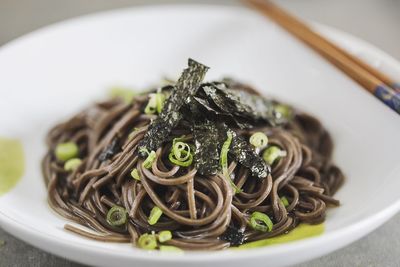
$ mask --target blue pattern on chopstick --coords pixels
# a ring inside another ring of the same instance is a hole
[[[400,114],[400,94],[399,90],[395,91],[385,85],[378,85],[375,90],[374,95],[378,98],[384,103],[392,109],[396,111],[396,112]]]

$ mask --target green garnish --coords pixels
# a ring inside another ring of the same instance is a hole
[[[146,114],[150,114],[161,113],[165,100],[166,99],[164,94],[160,93],[154,93],[149,95],[150,97],[149,101],[144,111]]]
[[[227,131],[227,138],[224,142],[221,150],[220,157],[220,164],[222,169],[223,175],[229,182],[235,193],[240,193],[242,190],[236,186],[232,180],[229,175],[228,168],[228,156],[229,148],[231,144],[233,136],[231,132],[229,131]]]
[[[165,230],[158,233],[158,238],[159,242],[163,243],[172,239],[172,235],[171,231]]]
[[[190,145],[186,143],[177,140],[182,140],[182,136],[181,138],[175,138],[173,141],[173,145],[171,149],[171,151],[169,155],[169,159],[173,164],[184,167],[187,167],[191,165],[193,161],[193,154],[192,154]]]
[[[132,170],[131,173],[132,178],[134,178],[136,180],[140,181],[140,176],[138,171],[136,168]]]
[[[112,226],[119,226],[124,225],[127,221],[127,212],[125,209],[125,208],[118,206],[114,206],[108,211],[107,216],[107,222]]]
[[[81,165],[82,161],[81,159],[77,158],[73,158],[68,160],[67,160],[64,165],[64,169],[67,171],[73,171],[75,170]]]
[[[181,249],[177,247],[173,246],[171,246],[161,245],[159,248],[160,251],[165,252],[173,252],[182,253],[185,252]]]
[[[251,227],[255,230],[264,232],[268,232],[272,231],[273,225],[273,224],[270,218],[266,214],[259,212],[256,211],[251,214],[250,222],[249,220],[249,222]]]
[[[163,213],[161,209],[159,207],[155,206],[154,206],[151,211],[148,219],[148,223],[151,225],[152,225],[156,224],[162,215]]]
[[[288,200],[285,196],[284,196],[280,198],[281,201],[285,207],[289,206],[290,204]]]
[[[55,151],[55,155],[57,159],[64,162],[70,159],[77,157],[79,152],[79,149],[77,144],[73,142],[67,142],[65,143],[61,143],[56,146]]]
[[[151,167],[153,163],[156,158],[156,152],[154,151],[149,152],[146,148],[142,148],[138,151],[141,153],[146,153],[147,155],[147,157],[143,163],[143,167],[148,169],[151,168]]]
[[[268,148],[263,152],[263,156],[264,161],[270,165],[272,165],[275,161],[277,159],[286,156],[286,151],[280,149],[280,148],[276,146],[272,146]]]
[[[143,249],[149,250],[153,250],[157,247],[157,243],[156,236],[153,234],[146,234],[148,233],[141,235],[138,240],[138,246]]]
[[[287,105],[282,104],[278,104],[274,106],[275,113],[280,117],[278,118],[284,118],[282,119],[288,120],[292,118],[293,116],[293,111],[291,107]]]
[[[268,138],[264,133],[260,132],[257,132],[252,135],[251,136],[249,140],[250,144],[257,148],[265,146],[268,142]]]
[[[119,98],[123,100],[126,104],[130,104],[136,94],[134,91],[126,88],[118,87],[114,87],[109,90],[109,96],[113,98]]]

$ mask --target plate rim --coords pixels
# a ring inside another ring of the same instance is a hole
[[[59,256],[65,256],[62,250],[56,248],[68,249],[73,253],[79,252],[87,255],[96,255],[100,253],[105,257],[122,257],[128,260],[136,259],[157,262],[165,261],[172,262],[211,262],[253,258],[260,258],[275,254],[304,251],[314,248],[326,243],[335,244],[334,247],[306,259],[316,258],[345,246],[368,234],[380,226],[400,210],[400,198],[395,201],[378,212],[359,221],[316,237],[278,245],[242,250],[229,250],[213,252],[186,252],[178,257],[157,252],[156,258],[154,253],[138,250],[131,254],[127,254],[123,252],[109,251],[103,248],[86,246],[82,244],[68,244],[62,239],[57,238],[50,234],[39,232],[25,224],[6,215],[0,209],[0,225],[5,231],[30,244],[43,250]],[[162,3],[113,9],[74,17],[44,26],[14,39],[0,46],[0,55],[5,50],[29,39],[33,36],[55,30],[59,27],[61,28],[68,24],[78,23],[82,21],[93,19],[101,19],[101,17],[113,16],[122,12],[145,12],[152,9],[187,8],[220,8],[236,10],[246,8],[242,6],[228,6],[221,4],[201,4],[177,3],[173,5]],[[389,63],[400,71],[400,61],[370,43],[344,31],[319,23],[311,22],[312,26],[325,36],[334,35],[339,43],[345,40],[351,43],[356,44],[383,61]],[[80,260],[68,257],[75,262]],[[347,239],[342,239],[345,235]],[[203,256],[207,254],[207,259]]]

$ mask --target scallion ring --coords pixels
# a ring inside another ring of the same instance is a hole
[[[268,141],[268,137],[263,133],[261,132],[257,132],[253,134],[252,134],[249,140],[250,144],[252,144],[254,147],[259,148],[264,146],[267,145]]]
[[[119,226],[124,225],[127,221],[127,212],[125,209],[125,208],[118,206],[114,206],[108,211],[107,216],[107,222],[112,226]]]
[[[146,234],[148,233],[141,235],[138,240],[138,246],[143,249],[149,250],[153,250],[156,249],[157,245],[157,243],[156,236],[153,234]]]
[[[255,230],[263,232],[268,232],[272,231],[273,225],[273,224],[270,218],[266,214],[259,212],[256,211],[251,214],[250,220],[249,222],[251,227]]]
[[[173,164],[184,167],[187,167],[191,165],[193,161],[193,155],[191,150],[192,150],[190,145],[181,141],[176,141],[179,139],[177,138],[173,139],[173,143],[170,154],[169,155],[169,159]]]

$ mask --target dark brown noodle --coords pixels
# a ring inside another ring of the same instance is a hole
[[[152,231],[171,230],[174,237],[167,244],[190,250],[216,250],[228,248],[231,244],[218,238],[231,226],[244,231],[245,242],[268,238],[286,233],[301,223],[317,224],[325,220],[327,206],[338,206],[340,202],[331,197],[343,183],[344,177],[340,169],[331,163],[333,144],[329,134],[314,117],[299,112],[285,128],[263,128],[248,130],[237,130],[242,135],[248,137],[256,131],[263,131],[269,138],[269,142],[282,148],[288,154],[272,167],[272,174],[262,181],[249,175],[249,171],[235,162],[230,161],[229,170],[236,184],[244,191],[234,195],[230,185],[221,175],[206,177],[199,175],[193,167],[185,168],[172,165],[167,158],[171,144],[166,144],[157,151],[157,158],[150,170],[142,167],[142,160],[137,157],[136,149],[154,115],[146,115],[139,112],[147,97],[140,96],[130,105],[118,100],[111,100],[96,104],[63,123],[53,127],[47,137],[48,152],[43,160],[42,169],[48,189],[48,201],[53,210],[65,218],[93,230],[89,231],[67,224],[65,229],[86,237],[107,242],[131,242],[135,245],[139,236]],[[57,161],[54,152],[56,145],[67,141],[75,141],[79,146],[82,165],[72,173],[64,171],[62,162]],[[249,215],[255,210],[268,214],[273,220],[274,224],[272,232],[258,232],[248,226]],[[108,211],[114,205],[123,206],[129,213],[129,220],[125,227],[110,226],[105,219]],[[98,159],[100,154],[117,137],[123,149],[110,159],[102,162]],[[147,221],[149,212],[156,204],[163,212],[164,216],[152,227]],[[137,168],[141,176],[141,181],[134,180],[130,175],[132,168]],[[189,132],[188,129],[180,128],[174,130],[176,136]],[[290,201],[286,208],[280,200],[283,195]],[[130,139],[128,136],[134,128],[138,128]]]

